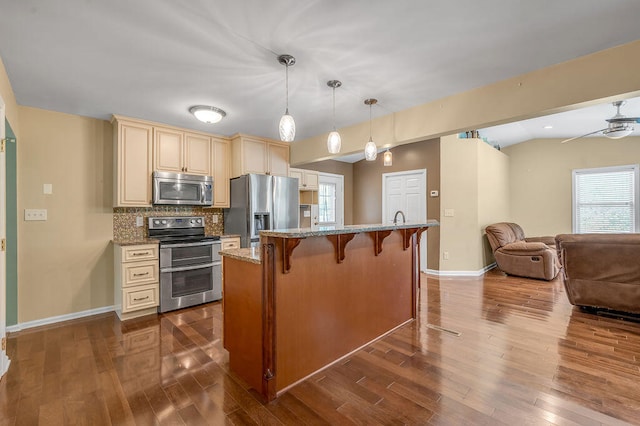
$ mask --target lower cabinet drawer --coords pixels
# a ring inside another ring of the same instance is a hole
[[[159,264],[157,260],[150,260],[152,261],[132,262],[123,264],[122,270],[123,274],[122,281],[122,287],[126,287],[148,283],[154,283],[159,281]]]
[[[131,287],[123,289],[122,312],[124,313],[156,306],[158,306],[159,296],[159,284],[155,282],[155,284]]]
[[[240,246],[239,242],[235,241],[223,242],[222,241],[221,248],[223,250],[240,248]]]

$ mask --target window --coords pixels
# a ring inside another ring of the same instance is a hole
[[[638,165],[623,166],[589,169],[580,169],[572,171],[573,179],[573,233],[629,233],[636,232],[639,228],[638,189]]]
[[[319,221],[321,224],[330,223],[336,223],[336,184],[332,183],[326,183],[320,182],[319,185],[318,197],[319,207]]]

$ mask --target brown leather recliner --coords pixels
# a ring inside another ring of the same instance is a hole
[[[560,259],[564,269],[562,275],[567,295],[571,304],[595,308],[606,308],[614,310],[640,314],[640,234],[561,234],[556,236],[556,243]]]
[[[539,279],[550,280],[556,277],[561,267],[557,256],[554,236],[543,237],[526,238],[522,229],[517,223],[501,222],[486,227],[485,231],[492,249],[498,267],[507,274]]]

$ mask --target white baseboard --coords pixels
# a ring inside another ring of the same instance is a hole
[[[114,311],[114,306],[104,306],[106,307],[97,308],[79,312],[30,321],[6,327],[6,332],[16,332],[30,328],[47,325],[69,320],[76,319],[93,315]]]
[[[482,275],[488,271],[496,267],[498,265],[494,262],[488,265],[481,269],[476,271],[444,271],[428,269],[426,271],[427,275],[441,276],[445,277],[448,276],[477,277]]]

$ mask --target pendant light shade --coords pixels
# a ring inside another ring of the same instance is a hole
[[[280,118],[279,128],[280,140],[287,142],[292,142],[295,137],[295,122],[293,118],[289,113],[288,108],[288,67],[294,65],[296,61],[293,56],[287,54],[278,56],[279,63],[285,65],[286,81],[286,107],[285,114]]]
[[[376,160],[377,156],[377,148],[374,142],[371,139],[366,143],[364,151],[365,155],[365,159],[368,161],[372,161]]]
[[[280,140],[287,142],[292,142],[295,137],[295,122],[292,116],[288,114],[288,108],[280,120],[279,127]]]
[[[392,166],[392,153],[387,149],[384,154],[383,157],[383,165],[386,166]]]
[[[327,85],[333,89],[333,130],[329,133],[327,141],[327,146],[328,152],[332,154],[336,154],[340,152],[341,146],[341,139],[340,135],[337,131],[335,125],[335,89],[341,86],[341,82],[337,80],[331,80],[327,82]]]
[[[377,148],[375,143],[373,142],[372,137],[371,127],[372,119],[372,105],[378,103],[376,99],[370,98],[372,99],[367,99],[363,102],[369,106],[370,112],[370,136],[369,140],[366,144],[364,149],[365,159],[368,161],[372,161],[376,160],[377,156]]]
[[[336,154],[340,152],[341,148],[341,138],[340,134],[336,131],[334,130],[329,133],[327,141],[327,146],[328,152],[332,154]]]

